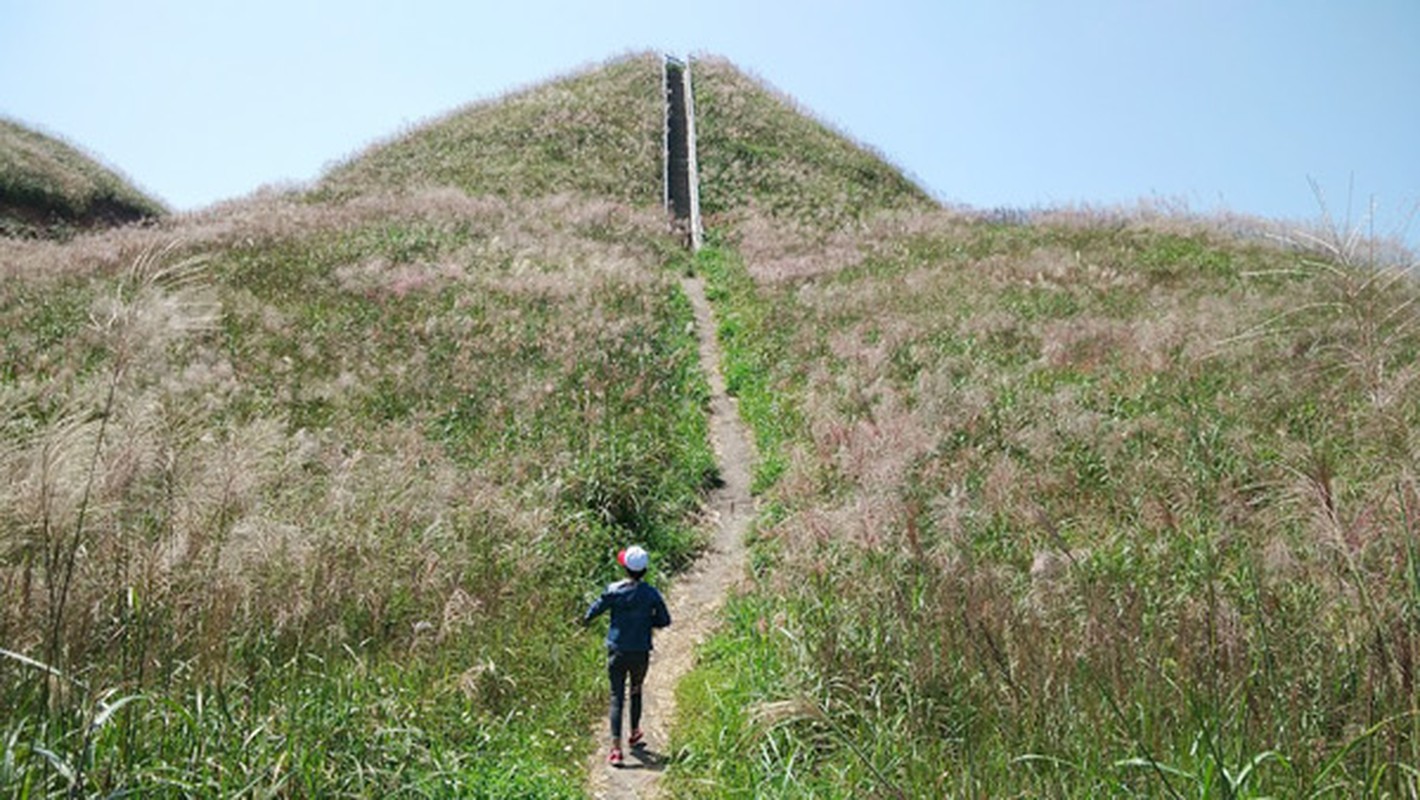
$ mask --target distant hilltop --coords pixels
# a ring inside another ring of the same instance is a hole
[[[12,121],[0,119],[0,235],[14,237],[64,238],[78,231],[127,223],[163,215],[166,211],[162,204],[139,191],[125,178],[75,146]]]

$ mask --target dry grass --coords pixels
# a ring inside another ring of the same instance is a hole
[[[155,285],[130,286],[127,277],[92,301],[91,327],[83,333],[107,360],[102,369],[86,375],[78,364],[66,371],[56,392],[53,373],[36,372],[10,384],[5,413],[17,434],[2,463],[7,485],[5,538],[6,641],[21,652],[39,650],[50,625],[60,625],[64,653],[50,651],[49,663],[83,669],[89,650],[115,634],[114,604],[138,597],[145,606],[172,609],[165,621],[171,636],[160,649],[165,654],[200,653],[208,663],[221,664],[231,631],[247,626],[282,628],[310,614],[314,556],[331,565],[347,531],[338,524],[357,510],[344,508],[351,484],[383,485],[381,479],[401,474],[407,484],[420,470],[382,466],[387,458],[420,459],[419,451],[388,450],[379,457],[348,460],[320,451],[341,446],[304,431],[292,439],[279,417],[221,422],[222,413],[242,388],[230,363],[201,335],[213,314],[192,314],[184,297]],[[287,497],[292,480],[318,463],[330,478],[316,500],[309,485]],[[70,558],[76,568],[68,602],[55,591]],[[367,513],[392,498],[373,494],[359,501]],[[401,509],[409,507],[397,484],[389,488]],[[182,340],[197,338],[185,354]],[[437,516],[440,504],[425,504]]]
[[[510,540],[535,539],[548,511],[524,500],[515,514],[505,488],[461,476],[443,448],[422,433],[429,420],[401,419],[368,431],[298,428],[282,415],[232,416],[232,409],[288,395],[290,401],[356,409],[374,385],[391,380],[410,391],[422,383],[471,385],[484,380],[502,388],[489,415],[530,415],[560,401],[566,377],[586,368],[590,354],[643,330],[668,287],[657,266],[656,216],[604,201],[471,199],[445,190],[402,199],[368,197],[339,206],[312,206],[281,197],[259,198],[146,230],[128,229],[85,237],[66,247],[45,243],[11,243],[10,277],[26,296],[40,286],[89,296],[86,327],[66,334],[87,344],[62,360],[18,323],[7,340],[14,377],[6,385],[10,424],[26,431],[5,454],[10,519],[6,586],[23,587],[4,626],[14,646],[32,646],[39,632],[24,621],[43,618],[38,564],[28,557],[52,531],[71,530],[84,503],[85,471],[95,470],[83,561],[96,571],[78,576],[86,599],[130,583],[130,569],[155,594],[176,586],[212,586],[214,604],[193,603],[215,643],[226,638],[210,619],[277,619],[277,632],[317,610],[367,605],[360,597],[316,597],[333,591],[361,593],[389,585],[370,575],[406,566],[389,551],[424,546],[407,536],[432,535],[462,516],[490,515]],[[346,342],[334,361],[301,327],[302,306],[310,302],[441,305],[403,333],[432,342],[459,342],[449,364],[432,364],[427,348],[394,363],[379,342]],[[236,279],[244,253],[277,255],[292,247],[318,257],[320,242],[395,230],[397,225],[429,226],[419,235],[452,237],[413,261],[377,243],[330,264],[318,290],[330,299],[275,296]],[[298,349],[273,365],[231,349],[212,328],[220,317],[228,330],[249,323],[250,347],[303,342]],[[175,235],[183,252],[211,252],[214,275],[157,265],[166,259],[140,248]],[[507,453],[499,473],[553,472],[565,456],[541,450]],[[467,564],[435,555],[440,569],[420,577],[446,594]],[[547,367],[515,378],[518,351],[531,347]],[[137,250],[136,268],[110,276],[120,259]],[[102,604],[78,603],[99,613],[86,624],[103,626]],[[65,638],[96,642],[101,638],[88,628]],[[94,428],[107,425],[106,443],[96,443]],[[163,510],[147,507],[165,495]]]
[[[725,786],[774,785],[801,791],[873,791],[879,782],[849,754],[789,731],[758,743],[736,702],[813,695],[896,782],[920,794],[1220,792],[1217,769],[1266,762],[1227,793],[1305,794],[1330,781],[1411,791],[1420,742],[1409,720],[1420,706],[1413,674],[1420,638],[1414,603],[1415,464],[1420,408],[1410,368],[1420,350],[1415,287],[1404,266],[1378,267],[1340,235],[1303,248],[1167,220],[1083,219],[1000,225],[943,213],[870,219],[861,242],[844,233],[797,239],[753,217],[730,235],[762,262],[745,266],[756,287],[723,292],[722,315],[752,320],[751,307],[772,308],[771,323],[735,333],[803,422],[785,443],[787,467],[771,494],[775,514],[761,531],[762,583],[742,604],[778,620],[765,636],[754,616],[738,616],[705,672],[720,740],[752,749],[749,764],[728,765],[693,726],[691,748]]]
[[[114,274],[148,251],[177,242],[181,252],[205,252],[220,249],[259,248],[318,235],[340,235],[382,222],[419,223],[451,230],[464,225],[484,232],[494,245],[515,257],[520,250],[537,251],[550,246],[595,247],[612,251],[660,247],[660,215],[607,200],[561,195],[516,200],[471,196],[457,189],[443,188],[401,194],[378,193],[361,195],[339,203],[311,203],[287,193],[260,193],[191,214],[175,215],[151,226],[119,228],[80,236],[67,243],[21,240],[0,240],[0,269],[4,277],[40,281],[93,274]],[[570,251],[558,255],[559,260],[576,258],[577,253]],[[557,237],[563,230],[575,235]]]
[[[415,191],[434,186],[453,186],[474,195],[525,197],[572,193],[620,201],[642,207],[660,204],[660,155],[664,108],[660,85],[660,57],[642,53],[618,58],[508,95],[460,109],[352,156],[321,181],[315,195],[324,198],[343,198],[366,192]]]
[[[697,121],[697,143],[702,209],[710,226],[729,227],[760,214],[816,237],[852,225],[871,214],[887,210],[926,210],[936,206],[924,192],[876,154],[819,121],[784,95],[718,57],[696,58],[692,65]]]
[[[77,230],[119,224],[162,215],[165,211],[159,203],[139,192],[127,179],[72,145],[9,120],[0,119],[0,237],[49,237],[66,238]]]
[[[290,732],[279,748],[222,755],[233,770],[280,767],[300,738],[332,733],[256,713],[275,691],[373,692],[370,715],[396,701],[363,678],[397,662],[420,682],[408,689],[421,717],[445,690],[440,665],[498,664],[454,703],[464,722],[427,719],[429,735],[465,742],[471,719],[501,726],[498,741],[562,791],[569,771],[561,747],[528,751],[524,735],[581,718],[595,674],[583,664],[596,642],[567,628],[585,589],[603,579],[611,548],[639,540],[669,569],[693,552],[697,493],[712,468],[689,308],[662,263],[674,248],[659,213],[613,200],[569,195],[478,199],[448,188],[321,203],[271,193],[138,227],[82,235],[68,243],[5,241],[0,296],[0,634],[6,650],[32,656],[86,686],[145,691],[175,701],[216,687],[247,699],[253,717],[235,740],[272,726]],[[68,741],[61,723],[94,697],[31,678],[22,661],[0,659],[7,688],[4,724],[16,737],[47,712],[57,714],[36,742],[56,752]],[[145,748],[114,749],[111,779],[184,759],[184,744],[148,733],[174,729],[165,712],[125,718]],[[313,786],[355,786],[318,760],[302,768]],[[505,750],[479,751],[466,773],[487,785],[504,785],[479,759],[510,757]],[[330,667],[316,678],[292,676],[291,664],[319,656]],[[327,754],[373,767],[362,740]],[[504,719],[515,703],[530,710],[519,720]]]
[[[268,192],[151,224],[79,235],[67,242],[0,240],[0,709],[0,786],[120,794],[158,774],[213,797],[245,792],[365,795],[427,790],[567,796],[576,790],[582,745],[544,732],[581,727],[594,694],[596,639],[565,624],[614,566],[608,554],[634,541],[653,551],[659,570],[673,571],[695,552],[699,493],[713,474],[691,311],[665,264],[679,253],[657,205],[662,104],[657,59],[636,55],[440,119],[345,162],[311,193]]]

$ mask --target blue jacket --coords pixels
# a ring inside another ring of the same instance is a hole
[[[583,622],[587,623],[605,611],[611,611],[611,621],[606,640],[608,648],[624,652],[649,652],[652,648],[652,629],[670,626],[671,619],[661,595],[654,587],[639,581],[626,579],[609,585],[603,594],[587,610]]]

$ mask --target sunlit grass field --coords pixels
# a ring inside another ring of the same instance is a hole
[[[342,198],[260,195],[154,225],[79,237],[69,243],[5,240],[0,285],[0,647],[0,787],[16,796],[143,794],[147,796],[576,796],[600,689],[599,636],[576,625],[588,594],[611,578],[615,548],[642,542],[666,575],[696,552],[700,491],[714,479],[690,306],[674,281],[682,256],[658,210],[626,199],[544,191],[525,175],[477,196],[451,186],[386,193],[367,186]],[[655,186],[658,150],[619,165]],[[637,60],[646,92],[654,99],[659,78],[654,60]]]
[[[664,119],[660,58],[648,52],[624,57],[457,110],[366,149],[332,169],[316,188],[318,197],[343,197],[367,191],[405,191],[437,186],[456,187],[473,195],[536,196],[571,193],[646,206],[661,203],[661,154]]]
[[[1005,226],[940,212],[882,217],[823,255],[818,274],[778,269],[773,246],[730,231],[696,261],[712,282],[734,385],[764,451],[752,590],[736,601],[682,692],[678,792],[684,796],[731,796],[755,791],[782,796],[1412,796],[1420,761],[1414,662],[1420,652],[1417,453],[1416,286],[1404,270],[1368,262],[1361,246],[1287,248],[1210,233],[1202,223],[1151,224],[1098,217]]]
[[[0,790],[14,796],[578,796],[603,692],[599,636],[574,624],[590,593],[613,576],[611,553],[634,540],[651,548],[659,582],[697,553],[701,494],[716,481],[690,307],[675,282],[688,269],[708,278],[730,388],[758,443],[750,578],[682,686],[665,787],[672,796],[871,797],[1412,797],[1420,793],[1420,635],[1418,310],[1413,258],[1336,227],[1307,233],[1184,216],[946,211],[891,166],[720,59],[693,61],[707,249],[687,257],[659,209],[663,112],[658,56],[634,55],[432,121],[347,159],[308,191],[262,193],[190,215],[54,241],[0,237]]]

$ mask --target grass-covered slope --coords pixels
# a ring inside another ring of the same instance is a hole
[[[711,279],[730,385],[760,444],[752,580],[684,686],[668,781],[680,796],[1415,796],[1420,765],[1420,485],[1417,288],[1357,257],[1344,235],[1330,252],[1264,247],[1188,225],[1043,217],[1023,226],[948,215],[893,169],[721,61],[693,64],[710,246],[694,264]],[[672,568],[692,554],[699,492],[714,477],[689,310],[673,279],[685,266],[658,207],[663,104],[657,58],[640,55],[451,115],[350,160],[304,197],[255,197],[196,215],[50,241],[0,238],[0,793],[24,796],[577,796],[586,728],[602,701],[598,635],[571,624],[619,545],[639,540]]]
[[[644,206],[659,203],[662,194],[660,156],[664,114],[660,58],[649,53],[623,58],[492,101],[476,104],[432,121],[355,156],[333,170],[317,187],[317,197],[342,197],[372,189],[385,191],[452,186],[472,194],[522,198],[564,193],[589,195]]]
[[[792,255],[814,269],[766,269],[721,242],[697,262],[712,279],[733,385],[767,455],[753,590],[736,602],[682,694],[681,796],[1345,796],[1414,794],[1420,758],[1420,693],[1413,675],[1420,651],[1420,523],[1417,289],[1412,278],[1356,259],[1343,245],[1314,253],[1243,243],[1198,227],[1061,219],[1020,226],[982,223],[942,213],[882,218],[863,233]]]
[[[786,97],[720,58],[705,58],[692,61],[702,210],[711,225],[733,223],[752,213],[768,214],[778,224],[818,232],[850,225],[873,213],[899,209],[924,210],[936,206],[924,192],[884,159],[823,124]]]
[[[125,223],[158,216],[165,212],[161,204],[141,193],[124,178],[68,143],[8,120],[0,119],[0,237],[64,237],[81,230]]]
[[[578,174],[581,192],[525,184],[501,197],[410,185],[346,184],[338,199],[260,196],[158,224],[82,235],[69,242],[0,241],[0,648],[0,793],[24,796],[376,796],[550,797],[579,795],[586,723],[601,697],[600,634],[574,625],[588,594],[612,577],[614,548],[638,541],[652,550],[658,570],[673,570],[693,553],[700,492],[713,473],[690,309],[666,263],[679,257],[661,214],[636,198],[660,195],[651,178],[624,183],[623,164],[513,148],[448,147],[440,157],[466,174]],[[589,98],[654,113],[617,124],[659,133],[659,110],[641,100],[658,95],[659,73],[636,61],[576,79]],[[487,129],[518,128],[527,96],[477,112]],[[561,135],[599,142],[599,116],[562,120]]]
[[[0,643],[63,673],[58,681],[15,657],[0,657],[5,757],[0,786],[65,787],[38,747],[54,751],[90,792],[169,784],[174,795],[224,796],[257,789],[304,795],[428,792],[480,796],[576,794],[582,738],[545,735],[544,730],[581,731],[597,692],[597,635],[572,626],[587,593],[609,578],[614,548],[641,541],[670,569],[691,553],[698,491],[712,470],[690,310],[663,267],[661,219],[613,203],[481,200],[447,193],[319,208],[278,200],[224,211],[231,217],[143,232],[150,247],[181,237],[189,250],[130,259],[134,239],[80,238],[65,253],[92,268],[46,271],[53,245],[7,252],[34,268],[0,281],[0,406],[5,446],[0,451]],[[127,697],[141,697],[85,739],[87,718]]]

